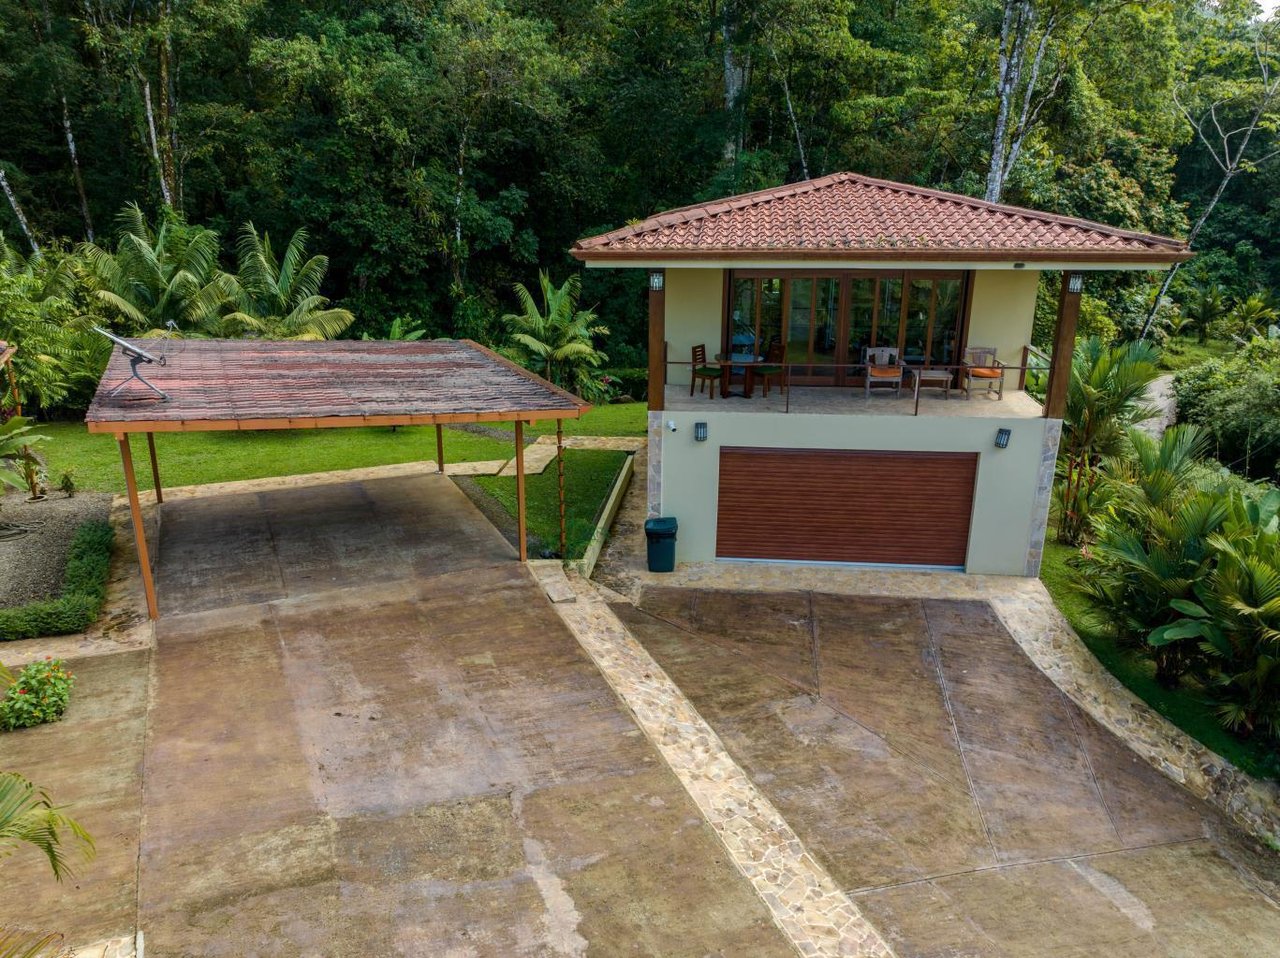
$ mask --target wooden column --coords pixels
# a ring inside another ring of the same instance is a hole
[[[517,506],[518,542],[519,558],[521,562],[527,562],[525,482],[523,430],[523,422],[518,419],[515,422],[515,449]]]
[[[435,428],[436,432],[437,457],[438,473],[443,474],[445,470],[443,434],[443,427],[438,423]]]
[[[649,272],[648,330],[648,411],[662,411],[664,407],[664,394],[666,377],[665,302],[665,273],[661,269]]]
[[[163,502],[162,486],[158,466],[158,462],[153,433],[149,432],[146,434],[153,478],[153,484],[157,502],[158,504]]]
[[[566,518],[565,482],[563,432],[563,420],[556,420],[557,461],[558,501],[559,533],[559,553],[562,558],[566,558],[567,537]]]
[[[1083,275],[1079,273],[1064,272],[1062,281],[1051,363],[1047,385],[1044,414],[1046,418],[1061,419],[1064,413],[1071,376],[1072,360],[1078,320],[1080,310]]]
[[[131,514],[138,560],[143,581],[149,618],[153,620],[158,619],[158,609],[144,526],[131,454],[128,433],[116,435],[120,450]]]

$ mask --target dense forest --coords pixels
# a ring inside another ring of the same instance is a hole
[[[272,3],[262,0],[0,0],[0,76],[7,102],[0,116],[0,228],[16,251],[69,250],[90,239],[109,249],[127,203],[157,223],[175,215],[212,232],[224,263],[244,252],[245,223],[280,243],[303,228],[310,249],[329,258],[324,294],[356,318],[346,335],[385,335],[397,316],[434,334],[491,338],[499,315],[514,308],[513,282],[534,283],[541,268],[558,281],[578,268],[565,252],[575,239],[673,206],[846,169],[1100,220],[1118,226],[1187,236],[1202,253],[1170,289],[1175,305],[1214,285],[1240,300],[1280,284],[1277,141],[1280,105],[1268,24],[1253,0],[430,0]],[[612,366],[642,364],[640,277],[619,270],[585,275],[582,299],[609,329]],[[1161,277],[1138,277],[1091,288],[1102,324],[1140,330]]]

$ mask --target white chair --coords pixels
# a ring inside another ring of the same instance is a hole
[[[1006,366],[995,358],[998,350],[994,347],[975,346],[966,348],[964,355],[964,362],[961,372],[962,387],[965,392],[966,400],[971,398],[975,382],[986,384],[986,392],[988,396],[995,389],[997,400],[1002,400],[1005,371]]]
[[[904,371],[899,359],[899,349],[895,347],[864,347],[862,351],[862,360],[865,368],[864,385],[865,395],[869,399],[873,383],[879,386],[892,386],[895,390],[895,398],[900,398]]]

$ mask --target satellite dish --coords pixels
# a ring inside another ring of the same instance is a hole
[[[94,325],[93,329],[121,348],[124,355],[129,358],[131,366],[131,375],[112,389],[107,395],[112,397],[135,378],[165,400],[170,400],[168,394],[151,383],[140,373],[139,366],[143,364],[166,366],[166,357],[158,357],[101,327]]]

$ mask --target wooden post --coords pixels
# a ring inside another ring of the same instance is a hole
[[[137,555],[142,576],[149,618],[153,620],[158,619],[158,609],[143,520],[129,442],[128,433],[116,434],[121,456],[130,508]]]
[[[443,434],[443,427],[438,423],[435,428],[436,432],[437,457],[438,473],[443,474],[445,470]]]
[[[1055,419],[1063,418],[1071,376],[1073,354],[1083,286],[1083,274],[1064,271],[1062,282],[1052,356],[1047,385],[1044,417]]]
[[[527,562],[526,518],[524,460],[523,423],[518,418],[515,422],[515,449],[517,506],[518,542],[519,558],[521,562]]]
[[[567,539],[566,518],[565,482],[563,432],[563,420],[557,419],[556,424],[558,497],[559,533],[559,553],[562,558],[566,557]]]
[[[664,409],[666,370],[665,309],[665,274],[661,269],[649,272],[648,328],[648,411],[660,411]]]
[[[146,433],[153,478],[153,482],[156,499],[158,504],[163,502],[163,496],[153,432]]]

